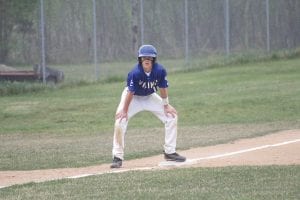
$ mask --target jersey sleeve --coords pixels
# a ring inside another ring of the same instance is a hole
[[[167,73],[165,69],[162,69],[161,74],[161,78],[158,84],[158,87],[161,88],[167,88],[168,86]]]
[[[128,90],[134,93],[135,91],[134,77],[132,73],[128,73],[127,82],[127,84]]]

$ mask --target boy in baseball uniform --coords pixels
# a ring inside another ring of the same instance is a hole
[[[136,113],[143,111],[150,111],[164,123],[165,127],[165,133],[164,156],[165,159],[171,161],[183,162],[187,159],[176,152],[177,126],[177,110],[169,104],[168,95],[168,82],[166,78],[167,73],[163,66],[156,62],[157,52],[154,46],[150,45],[143,45],[139,48],[138,55],[138,62],[128,74],[127,85],[123,91],[119,105],[116,112],[114,130],[113,147],[112,151],[113,157],[113,161],[110,168],[120,168],[124,159],[124,139],[127,128],[128,122]],[[157,90],[159,90],[160,95],[156,94]]]

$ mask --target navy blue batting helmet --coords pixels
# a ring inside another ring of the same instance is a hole
[[[152,45],[142,45],[139,49],[138,54],[138,58],[143,57],[151,57],[155,58],[157,57],[157,53],[156,48]]]

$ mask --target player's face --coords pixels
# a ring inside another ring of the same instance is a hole
[[[152,64],[153,58],[151,57],[143,57],[141,58],[142,62],[142,65],[145,72],[151,72],[152,68]]]

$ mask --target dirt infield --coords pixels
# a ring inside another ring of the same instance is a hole
[[[22,184],[32,182],[40,182],[68,178],[78,178],[87,176],[104,174],[109,173],[118,173],[137,170],[157,170],[168,169],[176,167],[218,167],[229,166],[258,165],[300,165],[300,130],[289,130],[255,138],[238,140],[231,143],[213,146],[197,148],[178,152],[188,158],[185,163],[164,162],[162,155],[161,155],[134,160],[125,161],[122,168],[112,170],[109,168],[110,164],[106,164],[81,168],[50,169],[46,170],[20,171],[0,171],[0,188],[11,186],[17,184]]]

